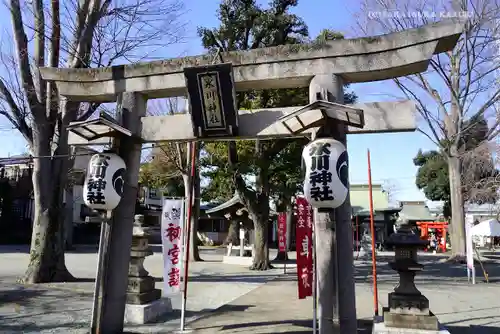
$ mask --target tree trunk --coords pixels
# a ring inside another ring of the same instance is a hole
[[[73,219],[74,205],[74,188],[72,185],[65,188],[65,215],[64,219],[65,241],[65,249],[68,250],[73,249],[73,231],[74,223]]]
[[[244,204],[254,225],[254,242],[253,246],[254,252],[254,256],[250,270],[265,270],[273,268],[270,263],[269,256],[268,234],[269,206],[269,162],[273,154],[263,154],[263,143],[256,139],[255,146],[255,156],[263,163],[259,166],[256,178],[256,191],[251,190],[246,184],[242,176],[239,172],[235,173],[233,178],[238,195]],[[236,146],[229,144],[229,157],[237,157]],[[234,162],[237,159],[231,159],[234,160],[231,164],[234,168]]]
[[[223,243],[224,246],[228,245],[231,243],[234,245],[238,245],[240,244],[239,235],[239,221],[236,219],[232,219],[229,225],[228,234]]]
[[[465,220],[463,206],[463,200],[461,176],[461,168],[459,159],[455,154],[451,157],[448,157],[449,178],[450,186],[452,222],[451,223],[451,240],[452,252],[449,260],[454,262],[465,263],[466,246],[465,241]]]
[[[254,225],[254,255],[253,262],[249,270],[265,270],[272,269],[269,258],[268,232],[268,223],[267,219],[263,220],[261,215],[260,217],[254,217],[259,219],[253,219]]]
[[[67,178],[68,164],[67,156],[57,158],[44,158],[34,159],[33,182],[35,216],[34,220],[30,253],[30,261],[22,282],[31,284],[36,283],[61,282],[71,281],[75,278],[70,274],[65,265],[64,248],[63,192]],[[46,124],[36,124],[33,129],[33,144],[32,151],[35,156],[49,156],[51,152],[51,125]],[[54,154],[64,156],[68,154],[67,135],[66,126],[69,121],[63,114],[62,119],[53,140],[58,144]],[[67,105],[60,105],[66,110]]]

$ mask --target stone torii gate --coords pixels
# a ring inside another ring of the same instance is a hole
[[[264,109],[236,113],[236,121],[225,127],[226,133],[209,139],[270,139],[280,137],[329,136],[346,144],[346,133],[372,133],[414,131],[416,127],[414,102],[406,101],[370,103],[343,107],[343,84],[374,81],[395,78],[425,71],[433,55],[453,49],[462,31],[462,23],[449,20],[405,31],[381,36],[331,41],[322,44],[288,45],[222,54],[225,62],[232,64],[234,90],[310,87],[310,105],[304,108],[297,107]],[[125,297],[132,233],[135,200],[142,143],[168,141],[190,141],[199,140],[197,128],[189,114],[145,117],[147,99],[186,96],[187,92],[184,69],[195,66],[205,66],[206,72],[213,71],[211,55],[204,55],[96,69],[41,68],[41,75],[44,80],[56,82],[59,94],[72,101],[99,102],[115,102],[121,96],[123,124],[134,136],[121,140],[121,154],[128,166],[124,196],[114,215],[118,228],[112,228],[109,253],[111,269],[105,279],[106,299],[103,316],[107,324],[102,328],[104,333],[121,332],[123,328]],[[315,212],[317,246],[322,249],[317,256],[318,269],[319,323],[320,333],[333,333],[333,319],[338,317],[342,333],[351,334],[356,333],[356,317],[353,264],[352,227],[350,222],[351,208],[348,200],[342,206],[330,212]],[[101,138],[94,132],[95,140],[88,140],[70,132],[69,141],[71,145],[95,145],[108,144],[109,139]],[[336,265],[332,260],[332,254],[342,254]],[[338,293],[338,306],[330,298]]]

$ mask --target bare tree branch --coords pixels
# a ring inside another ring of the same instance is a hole
[[[472,184],[477,181],[477,175],[491,167],[491,155],[489,143],[499,132],[500,119],[497,106],[500,98],[500,86],[498,82],[500,33],[500,8],[498,0],[465,0],[457,2],[452,0],[439,2],[423,0],[364,0],[362,7],[363,16],[359,15],[358,28],[365,34],[371,35],[405,30],[442,19],[441,13],[454,14],[461,11],[469,13],[463,31],[453,51],[433,57],[428,72],[394,80],[396,85],[406,97],[417,101],[417,109],[427,128],[418,129],[434,142],[446,156],[448,164],[453,225],[452,247],[455,256],[463,256],[465,249],[463,205],[466,200],[478,200],[492,189],[484,184]],[[464,141],[479,126],[486,121],[488,125],[487,135],[483,142],[477,141],[465,146]],[[367,18],[366,13],[381,13]],[[470,193],[462,189],[476,189]]]
[[[29,144],[32,154],[49,158],[34,159],[33,179],[35,208],[33,230],[33,244],[30,264],[25,276],[26,282],[34,283],[58,280],[65,281],[71,276],[65,271],[62,241],[59,233],[62,228],[58,214],[70,167],[67,157],[69,153],[66,128],[70,121],[86,119],[103,106],[98,103],[75,103],[59,97],[56,86],[41,79],[39,69],[44,66],[78,68],[112,65],[117,62],[124,62],[138,55],[143,59],[158,49],[179,41],[183,32],[180,20],[184,3],[179,0],[51,0],[46,2],[42,0],[32,0],[29,6],[21,6],[20,0],[9,0],[13,38],[2,38],[2,42],[14,39],[13,48],[5,42],[0,51],[0,64],[4,67],[0,79],[0,113],[22,134]]]
[[[19,0],[11,0],[10,3],[11,18],[14,32],[14,38],[16,46],[16,53],[19,63],[19,73],[20,71],[24,91],[32,112],[35,119],[36,119],[44,116],[40,113],[39,102],[37,98],[36,91],[30,67],[28,41],[24,28]]]
[[[61,28],[60,25],[60,11],[59,0],[51,0],[51,37],[49,43],[49,67],[59,67],[60,47]],[[51,82],[47,82],[45,103],[46,113],[48,119],[48,123],[54,125],[56,121],[58,106],[57,92],[55,84]]]
[[[45,66],[45,18],[43,4],[43,0],[33,0],[34,26],[36,34],[35,33],[34,54],[34,60],[35,70],[34,77],[35,87],[38,87],[37,91],[38,101],[42,102],[45,96],[45,86],[42,82],[41,75],[38,69],[41,67]]]
[[[12,96],[10,92],[7,88],[3,80],[0,80],[0,93],[5,101],[6,101],[10,109],[10,113],[6,111],[1,111],[0,114],[4,115],[12,124],[12,125],[18,129],[29,144],[32,145],[33,141],[33,136],[31,128],[27,124],[24,117],[22,112],[19,109]]]

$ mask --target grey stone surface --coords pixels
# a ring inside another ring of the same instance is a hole
[[[140,325],[150,323],[154,321],[163,316],[172,310],[171,302],[169,298],[162,298],[154,301],[148,304],[137,305],[127,304],[125,308],[125,322],[129,324]]]
[[[415,115],[416,109],[414,101],[392,101],[386,102],[358,103],[352,106],[363,110],[365,124],[364,128],[348,127],[348,133],[370,133],[415,131],[416,125]],[[271,138],[287,136],[294,137],[284,125],[276,121],[281,117],[285,116],[301,108],[301,106],[279,108],[257,109],[249,111],[240,110],[238,134],[240,138]],[[145,142],[160,141],[186,140],[195,138],[193,133],[190,115],[176,114],[164,116],[150,116],[142,118],[142,130],[141,137]],[[73,145],[104,145],[110,143],[104,139],[97,139],[90,142],[69,132],[69,142]],[[301,136],[310,134],[315,129],[308,129]]]
[[[386,35],[302,45],[286,45],[249,51],[222,53],[224,60],[233,64],[235,81],[237,90],[277,88],[286,88],[307,87],[313,75],[326,73],[341,74],[346,83],[375,81],[398,77],[425,71],[432,56],[437,53],[452,50],[463,28],[463,22],[448,20],[418,28]],[[184,67],[212,63],[212,55],[199,56],[177,58],[153,62],[103,68],[89,69],[41,68],[42,77],[46,80],[56,81],[59,93],[75,100],[90,101],[114,102],[118,93],[129,91],[148,93],[148,98],[183,96],[185,92],[185,85],[183,71]]]
[[[374,334],[451,334],[447,329],[433,330],[423,330],[404,328],[400,328],[388,327],[382,322],[374,322],[372,332]]]
[[[428,314],[415,314],[395,313],[384,308],[383,317],[384,324],[388,328],[408,329],[421,330],[426,330],[437,331],[439,328],[439,323],[437,317],[432,314],[426,313]]]

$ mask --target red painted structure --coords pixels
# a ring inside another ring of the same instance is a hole
[[[435,222],[430,221],[426,222],[418,222],[416,223],[420,230],[421,239],[426,240],[430,240],[430,235],[429,230],[431,229],[435,230],[435,235],[436,233],[438,247],[442,252],[446,252],[447,248],[446,249],[446,244],[447,240],[446,239],[448,227],[448,222]],[[440,239],[443,238],[443,241]]]

